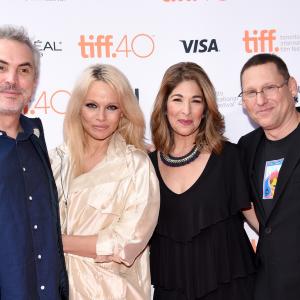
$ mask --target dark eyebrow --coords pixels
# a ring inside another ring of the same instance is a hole
[[[175,95],[170,95],[170,97],[183,97],[183,95],[179,94],[173,94]],[[191,98],[199,98],[203,99],[203,96],[199,95],[195,95]]]
[[[184,97],[180,94],[174,94],[172,95],[171,93],[170,97]]]
[[[17,67],[21,67],[28,66],[31,68],[33,68],[33,67],[32,63],[28,62],[26,62],[21,64]],[[0,63],[7,65],[9,64],[9,63],[5,61],[0,59]]]
[[[31,63],[27,62],[25,63],[23,63],[18,66],[19,67],[30,66],[28,67],[33,68],[33,65]]]

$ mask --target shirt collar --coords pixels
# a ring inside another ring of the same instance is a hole
[[[21,115],[20,118],[20,124],[22,128],[23,131],[18,134],[17,139],[19,140],[23,140],[27,139],[33,134],[39,137],[40,133],[39,129],[33,125],[36,125],[27,117],[23,115]]]
[[[20,117],[20,123],[22,130],[22,131],[18,133],[17,140],[25,140],[27,139],[33,134],[37,136],[39,139],[40,134],[40,130],[36,127],[35,127],[33,122],[31,122],[29,118],[21,114]],[[0,137],[3,136],[7,136],[6,132],[1,130],[0,131]]]

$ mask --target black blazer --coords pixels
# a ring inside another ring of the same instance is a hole
[[[255,157],[258,146],[264,135],[263,129],[259,128],[240,138],[238,144],[240,148],[245,170],[247,170],[252,198],[260,225],[259,236],[259,240],[257,248],[258,273],[256,283],[257,294],[262,296],[254,299],[275,300],[300,300],[300,135],[294,137],[293,146],[289,151],[280,170],[279,176],[274,195],[274,206],[268,218],[265,213],[260,198],[260,194],[255,185],[254,176],[254,169]]]
[[[21,115],[21,122],[31,122],[33,123],[32,127],[38,128],[38,133],[31,135],[30,138],[36,150],[40,157],[45,169],[47,175],[50,188],[51,196],[51,202],[52,212],[55,220],[57,235],[57,245],[61,260],[60,285],[59,289],[60,289],[61,300],[67,300],[69,297],[69,290],[67,273],[65,265],[61,235],[59,214],[58,199],[57,189],[55,183],[52,172],[50,162],[46,145],[44,135],[42,124],[39,118],[32,119]]]

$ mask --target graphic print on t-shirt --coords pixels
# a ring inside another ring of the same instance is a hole
[[[281,159],[269,161],[266,161],[265,168],[263,186],[263,199],[273,199],[275,191],[275,188],[278,180],[279,172],[285,158],[281,158]]]

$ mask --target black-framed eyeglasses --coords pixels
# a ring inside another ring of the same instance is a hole
[[[288,80],[285,80],[281,85],[277,85],[273,84],[264,86],[261,91],[252,90],[242,91],[238,96],[238,97],[242,97],[243,99],[250,100],[254,100],[256,99],[258,94],[261,93],[267,98],[269,98],[276,97],[278,94],[280,88],[281,88],[288,83]]]

